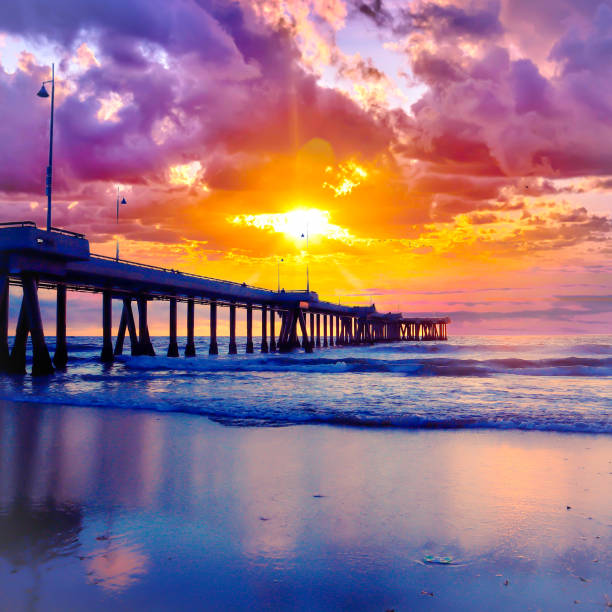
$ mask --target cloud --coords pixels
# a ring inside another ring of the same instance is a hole
[[[127,253],[154,261],[161,251],[179,268],[181,259],[219,273],[254,274],[281,253],[297,257],[296,246],[282,234],[247,224],[231,224],[226,219],[281,215],[301,207],[317,209],[351,236],[351,240],[325,240],[312,254],[330,270],[333,259],[350,284],[367,269],[369,285],[380,275],[441,283],[479,264],[517,270],[533,257],[584,264],[576,274],[593,274],[609,246],[612,228],[604,206],[592,194],[609,188],[612,165],[611,137],[612,85],[608,56],[612,43],[612,12],[608,2],[557,0],[414,0],[410,2],[318,0],[213,1],[112,0],[95,6],[73,0],[61,0],[51,8],[41,0],[8,1],[0,6],[0,29],[25,49],[14,72],[0,65],[0,94],[3,110],[0,156],[0,202],[5,220],[43,220],[49,105],[34,95],[49,71],[46,57],[33,53],[42,44],[56,53],[57,85],[54,179],[54,221],[88,235],[95,250],[110,249],[118,236]],[[113,215],[117,183],[128,192],[118,226]],[[385,52],[372,51],[372,39],[385,45]],[[355,174],[354,168],[362,168],[368,177]],[[359,54],[350,46],[360,40]]]
[[[394,132],[382,120],[373,117],[342,93],[318,85],[316,77],[302,68],[296,43],[286,27],[270,28],[247,6],[218,2],[142,2],[134,0],[94,7],[64,0],[51,12],[44,2],[2,4],[0,19],[6,31],[26,39],[43,38],[58,46],[61,60],[56,71],[58,95],[56,99],[54,197],[86,204],[67,217],[58,203],[59,219],[80,219],[79,226],[95,241],[117,231],[108,213],[108,182],[138,187],[125,214],[128,218],[138,211],[143,224],[147,218],[152,227],[137,234],[144,241],[162,219],[177,231],[190,233],[190,227],[180,222],[179,209],[188,214],[192,207],[213,204],[201,193],[171,183],[173,169],[200,164],[202,185],[238,192],[251,189],[263,164],[297,154],[305,143],[322,136],[339,160],[353,156],[368,159],[387,151]],[[4,143],[15,143],[0,150],[0,190],[7,201],[14,200],[10,216],[16,219],[27,203],[43,191],[49,107],[33,95],[49,72],[33,55],[23,55],[20,69],[12,75],[0,68],[0,93],[7,109],[0,131]],[[317,11],[331,21],[342,18],[341,4],[321,3]],[[278,185],[282,191],[291,188],[291,174],[283,176]],[[77,215],[80,209],[88,211],[88,221]],[[130,233],[130,225],[123,224],[120,231]],[[365,61],[360,69],[374,71]]]

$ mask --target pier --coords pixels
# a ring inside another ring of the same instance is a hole
[[[288,352],[301,347],[306,352],[330,347],[386,342],[447,340],[448,317],[415,318],[399,313],[379,313],[374,306],[354,307],[320,301],[315,291],[274,291],[251,286],[93,254],[84,235],[56,228],[41,230],[32,222],[0,223],[0,370],[21,374],[26,373],[26,345],[29,334],[32,342],[32,375],[45,375],[66,367],[68,360],[66,317],[68,290],[102,293],[101,329],[103,341],[101,361],[110,363],[123,352],[125,334],[129,334],[132,355],[155,355],[149,333],[147,310],[150,300],[161,300],[169,303],[167,357],[178,357],[180,353],[177,337],[177,302],[187,302],[185,357],[195,357],[195,305],[204,305],[210,309],[209,355],[218,355],[217,330],[218,308],[229,309],[229,354],[236,354],[236,309],[246,309],[246,353]],[[56,348],[52,359],[47,347],[38,297],[39,287],[56,291]],[[10,284],[22,286],[23,294],[12,347],[8,335],[9,289]],[[122,310],[115,337],[113,333],[112,300],[122,300]],[[261,324],[261,344],[256,348],[253,342],[254,313]],[[281,323],[276,334],[277,319]]]

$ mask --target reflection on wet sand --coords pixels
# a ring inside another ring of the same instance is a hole
[[[0,511],[0,556],[6,560],[16,569],[29,565],[33,559],[45,562],[57,556],[74,554],[78,548],[79,534],[82,528],[82,513],[79,507],[68,505],[57,505],[51,498],[39,505],[33,506],[28,500],[18,499]]]
[[[125,610],[149,603],[149,609],[194,609],[204,596],[212,609],[282,608],[328,609],[378,607],[416,608],[421,591],[433,592],[452,609],[458,595],[477,608],[484,592],[492,596],[505,579],[518,580],[558,587],[566,582],[600,589],[612,547],[609,438],[512,433],[371,431],[330,427],[226,428],[196,416],[47,406],[0,404],[0,588],[6,591],[11,610],[45,608],[44,601],[83,602],[92,610],[108,610],[110,598],[120,597]],[[427,554],[453,557],[454,567],[433,567],[422,561]]]
[[[93,550],[86,559],[87,575],[88,581],[110,591],[119,592],[139,580],[146,572],[148,558],[134,546],[127,546],[110,542],[108,546]]]
[[[131,585],[145,574],[148,559],[135,543],[125,544],[120,537],[112,536],[112,524],[105,534],[95,537],[99,547],[85,553],[80,537],[83,527],[85,513],[83,507],[92,501],[91,494],[94,489],[111,503],[103,511],[107,519],[112,519],[113,506],[140,500],[138,483],[150,484],[151,478],[143,479],[139,464],[132,459],[133,444],[126,444],[131,435],[137,441],[140,433],[128,428],[119,432],[108,429],[101,420],[88,412],[64,411],[51,407],[44,409],[28,405],[6,407],[0,411],[0,558],[9,563],[13,574],[28,566],[37,578],[41,566],[59,556],[73,556],[84,562],[86,581],[111,591],[118,591]],[[116,444],[117,433],[124,435],[125,444]],[[115,469],[117,462],[128,469]]]

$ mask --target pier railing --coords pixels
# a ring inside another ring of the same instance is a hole
[[[140,268],[165,272],[179,275],[185,277],[224,283],[225,284],[252,289],[265,291],[266,289],[248,284],[211,277],[188,272],[185,272],[175,269],[158,266],[122,259],[118,259],[103,255],[93,253],[89,256],[93,259],[97,259],[114,262],[128,265]]]
[[[17,222],[0,222],[0,228],[23,227],[27,227],[36,229],[37,227],[36,223],[31,221],[19,221]],[[48,230],[54,233],[82,239],[86,238],[84,234],[60,228],[52,227]]]

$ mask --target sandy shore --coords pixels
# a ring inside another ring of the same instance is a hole
[[[604,610],[607,596],[612,598],[612,436],[498,431],[396,431],[317,426],[277,428],[224,427],[199,416],[0,403],[0,609],[5,610],[329,610]],[[432,556],[451,559],[449,564],[428,563]]]

